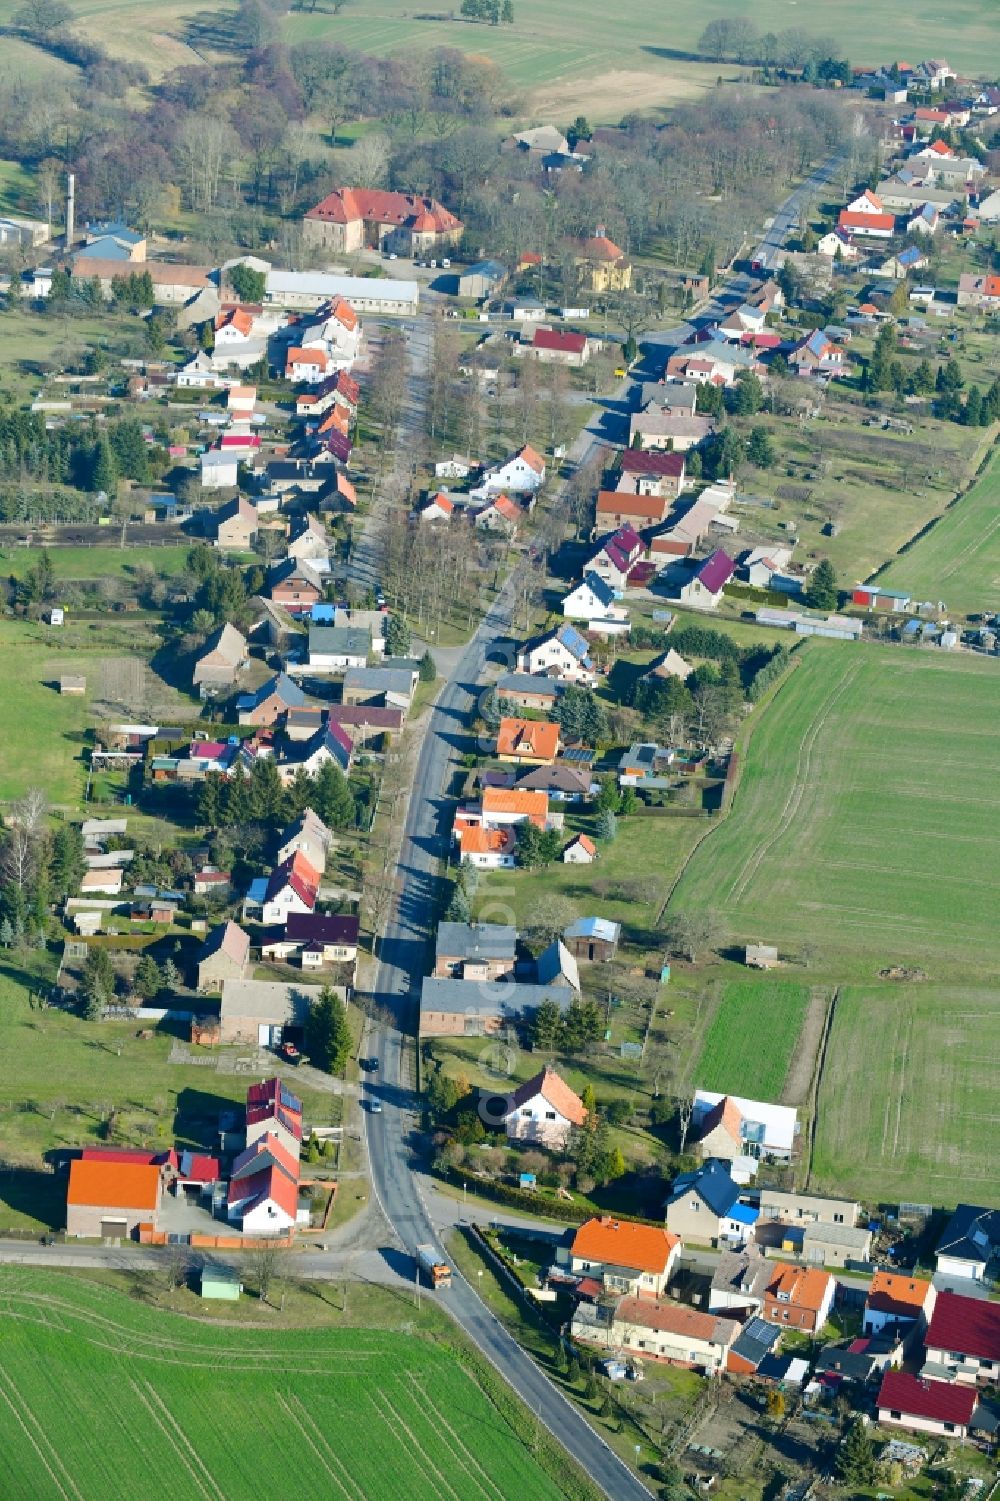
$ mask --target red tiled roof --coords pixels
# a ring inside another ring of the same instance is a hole
[[[588,1112],[580,1099],[555,1070],[547,1065],[541,1072],[518,1087],[510,1098],[508,1115],[540,1095],[565,1118],[575,1125],[583,1125]]]
[[[580,254],[588,259],[610,262],[616,262],[624,258],[624,251],[605,235],[596,235],[583,241],[580,247]]]
[[[521,459],[531,468],[540,475],[544,472],[545,466],[544,460],[531,445],[525,444],[515,456]]]
[[[270,1199],[293,1220],[296,1218],[298,1205],[298,1179],[290,1179],[279,1169],[272,1166],[246,1179],[230,1183],[228,1198],[230,1204],[247,1199],[243,1213],[247,1214],[261,1203]]]
[[[234,1181],[251,1177],[262,1168],[254,1166],[267,1160],[274,1163],[287,1175],[297,1182],[299,1175],[299,1160],[285,1148],[274,1134],[269,1133],[265,1136],[257,1139],[240,1154],[232,1164],[231,1177]]]
[[[227,327],[232,327],[245,336],[249,336],[253,327],[253,319],[250,313],[239,307],[226,312],[221,312],[216,317],[214,326],[217,333]]]
[[[303,1110],[302,1102],[276,1076],[247,1088],[247,1109],[255,1109],[270,1104],[280,1103],[285,1110],[301,1115]]]
[[[305,219],[333,222],[345,224],[359,219],[368,222],[401,226],[408,225],[416,231],[441,233],[462,229],[462,222],[434,199],[384,190],[344,187],[331,193],[305,215]]]
[[[533,758],[553,760],[558,752],[560,729],[559,724],[505,716],[500,722],[497,740],[497,755],[523,755]]]
[[[551,329],[537,328],[533,336],[533,348],[542,349],[571,354],[581,354],[586,350],[587,340],[586,334]]]
[[[714,1343],[728,1346],[738,1334],[739,1324],[734,1320],[719,1318],[714,1314],[700,1312],[684,1305],[645,1298],[625,1296],[615,1309],[615,1321],[707,1343]]]
[[[843,228],[870,229],[882,229],[893,230],[895,225],[894,215],[886,213],[871,213],[845,210],[839,214],[838,224]]]
[[[266,900],[270,900],[287,885],[311,908],[315,905],[319,883],[319,875],[301,852],[297,850],[294,855],[273,870],[268,882]]]
[[[699,568],[696,575],[702,585],[712,593],[718,593],[732,576],[735,570],[735,564],[723,550],[717,549]]]
[[[802,1308],[818,1314],[827,1296],[831,1280],[830,1274],[821,1268],[778,1263],[766,1289],[766,1296],[788,1306]]]
[[[871,1282],[866,1303],[868,1309],[899,1317],[915,1319],[924,1306],[933,1286],[929,1281],[879,1269]]]
[[[611,491],[600,491],[597,498],[596,512],[598,517],[602,515],[623,516],[658,522],[662,520],[666,503],[662,497],[633,495],[627,492]]]
[[[966,1297],[950,1292],[941,1292],[937,1298],[925,1341],[927,1349],[940,1349],[991,1361],[1000,1361],[1000,1304]]]
[[[597,847],[593,840],[585,834],[581,833],[570,840],[566,847],[568,849],[578,845],[591,857],[595,856],[597,852]]]
[[[977,1392],[975,1388],[935,1381],[924,1381],[903,1371],[887,1371],[883,1378],[877,1404],[880,1411],[898,1411],[904,1416],[916,1417],[939,1422],[967,1426],[977,1403]]]
[[[720,1123],[735,1142],[740,1142],[743,1119],[741,1112],[728,1096],[724,1096],[705,1116],[700,1127],[700,1138],[707,1137]]]

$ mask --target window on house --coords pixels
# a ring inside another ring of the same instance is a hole
[[[530,1119],[532,1115],[532,1111],[529,1107],[521,1110],[522,1117]]]
[[[782,1310],[782,1316],[785,1321],[788,1321],[790,1314],[788,1308]]]
[[[890,1417],[894,1420],[898,1421],[901,1420],[901,1412],[896,1410],[890,1410]]]
[[[956,1425],[947,1421],[944,1425],[945,1430],[950,1433],[956,1432]]]
[[[556,1120],[556,1111],[547,1111],[545,1114],[545,1120]]]

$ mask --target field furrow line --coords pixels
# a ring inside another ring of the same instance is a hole
[[[840,699],[852,684],[860,670],[861,664],[858,660],[845,672],[838,686],[826,701],[820,705],[800,743],[794,779],[772,834],[751,852],[731,890],[731,899],[740,902],[766,856],[791,825],[805,792],[811,764],[812,752],[817,738]]]
[[[893,1157],[898,1156],[902,1105],[906,1089],[907,1075],[907,1066],[912,1036],[912,1015],[906,1014],[900,1062],[900,1081],[896,1099],[895,1126],[893,1138]]]
[[[181,1465],[187,1472],[196,1490],[208,1501],[212,1501],[213,1490],[198,1473],[181,1447],[172,1424],[168,1424],[156,1410],[147,1393],[153,1389],[143,1390],[143,1385],[130,1376],[129,1384],[140,1403],[154,1424],[158,1428]],[[213,1493],[217,1496],[223,1495],[217,1490]]]
[[[67,1501],[73,1496],[83,1501],[82,1494],[51,1445],[46,1444],[52,1459],[64,1476],[69,1489],[63,1484],[49,1460],[41,1444],[32,1430],[32,1426],[40,1433],[37,1425],[29,1426],[23,1413],[19,1411],[18,1404],[25,1406],[19,1396],[18,1403],[13,1400],[8,1389],[12,1383],[6,1375],[0,1373],[0,1400],[6,1403],[15,1420],[24,1433],[60,1495]]]
[[[209,1490],[214,1491],[219,1501],[226,1501],[224,1492],[181,1427],[176,1421],[163,1399],[150,1382],[142,1382],[153,1406],[158,1409],[165,1423],[171,1425],[178,1436],[180,1443],[190,1456],[192,1462],[203,1477]]]
[[[317,1445],[286,1398],[280,1393],[275,1393],[277,1403],[300,1433],[326,1473],[339,1492],[350,1501],[356,1501],[355,1497]],[[359,1496],[364,1495],[353,1481]]]
[[[397,1410],[386,1392],[382,1391],[378,1395],[377,1406],[385,1406],[398,1426],[406,1436],[415,1452],[421,1459],[428,1474],[436,1488],[440,1487],[438,1494],[446,1493],[457,1501],[463,1501],[459,1494],[455,1491],[441,1471],[425,1450]]]
[[[286,1399],[298,1415],[300,1423],[304,1429],[311,1433],[321,1452],[327,1456],[329,1463],[336,1467],[343,1480],[353,1485],[360,1497],[364,1498],[365,1492],[355,1476],[337,1453],[335,1449],[298,1396],[294,1394]]]
[[[425,1389],[418,1385],[415,1375],[411,1370],[408,1374],[409,1382],[413,1387],[417,1397],[434,1415],[435,1421],[450,1439],[454,1450],[463,1456],[467,1464],[473,1466],[481,1478],[480,1489],[487,1494],[487,1488],[495,1494],[499,1501],[506,1501],[504,1493],[464,1443]]]

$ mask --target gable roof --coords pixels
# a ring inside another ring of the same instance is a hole
[[[572,1254],[574,1258],[615,1265],[634,1270],[661,1274],[665,1271],[672,1251],[680,1243],[678,1237],[659,1227],[643,1225],[602,1216],[589,1219],[578,1229],[572,1243]]]
[[[532,346],[537,349],[543,349],[571,354],[583,354],[587,345],[587,336],[581,333],[543,328],[536,328],[533,335]]]
[[[845,209],[840,212],[838,223],[842,228],[893,230],[895,225],[895,216],[890,213],[878,213],[859,211],[852,211]]]
[[[533,758],[554,759],[558,751],[560,736],[560,726],[552,722],[510,717],[503,717],[500,722],[497,739],[497,755],[526,755]]]
[[[740,1190],[725,1167],[713,1158],[698,1170],[676,1176],[667,1203],[675,1202],[691,1191],[695,1192],[716,1217],[724,1218],[738,1201]]]
[[[879,1410],[897,1411],[907,1416],[967,1427],[977,1402],[977,1389],[939,1381],[924,1381],[906,1372],[889,1370],[884,1374],[877,1403]]]
[[[740,1327],[737,1321],[698,1311],[685,1305],[635,1296],[624,1296],[615,1308],[615,1321],[679,1336],[683,1338],[726,1346],[732,1342]]]
[[[542,792],[497,788],[484,788],[482,798],[483,814],[525,814],[531,817],[544,819],[548,813],[548,796]]]
[[[273,1163],[292,1179],[297,1180],[299,1175],[299,1160],[283,1146],[277,1136],[269,1133],[247,1146],[234,1160],[230,1173],[231,1181],[251,1177],[265,1166]]]
[[[579,938],[595,938],[608,943],[617,943],[620,933],[620,923],[600,917],[593,916],[580,918],[564,930],[564,938],[572,939]]]
[[[616,516],[620,515],[647,521],[659,522],[663,519],[664,503],[662,497],[637,495],[624,491],[600,491],[597,498],[596,511],[598,517],[604,514]]]
[[[358,916],[351,914],[324,915],[315,913],[290,913],[286,921],[285,936],[290,941],[315,942],[349,946],[358,944],[360,925]]]
[[[296,850],[294,854],[275,868],[270,874],[266,890],[265,901],[271,901],[281,891],[289,886],[310,909],[315,905],[320,879],[319,875],[300,850]]]
[[[588,1113],[581,1100],[570,1087],[549,1064],[541,1072],[520,1085],[509,1098],[508,1119],[535,1098],[540,1096],[562,1116],[578,1127],[583,1124]]]
[[[286,674],[282,671],[270,679],[252,694],[242,696],[239,702],[239,708],[256,708],[276,696],[287,708],[299,708],[307,706],[308,701],[305,692]]]
[[[735,570],[735,562],[722,550],[717,548],[698,569],[695,575],[704,587],[713,593],[718,593],[732,576]]]
[[[303,1111],[302,1101],[276,1076],[249,1087],[247,1091],[247,1112],[272,1104],[279,1104],[283,1109],[301,1116]]]
[[[245,1216],[269,1200],[277,1204],[293,1222],[297,1216],[298,1200],[298,1177],[291,1178],[276,1165],[272,1164],[247,1178],[230,1181],[227,1201],[232,1204],[247,1200],[241,1212]]]
[[[589,589],[599,604],[606,609],[615,603],[615,594],[612,588],[598,575],[589,571],[584,574],[582,583],[569,592],[568,598],[575,594],[577,590],[585,586]]]
[[[956,1208],[948,1223],[936,1248],[936,1255],[971,1261],[985,1265],[993,1254],[1000,1251],[1000,1209],[991,1209],[960,1203]]]
[[[869,1288],[866,1305],[868,1309],[899,1317],[916,1318],[925,1305],[929,1294],[932,1290],[932,1284],[928,1281],[879,1269],[876,1273]]]
[[[778,1263],[765,1287],[768,1296],[790,1306],[806,1309],[815,1313],[819,1312],[827,1295],[831,1277],[824,1269],[794,1265],[790,1263]]]
[[[159,1200],[160,1186],[160,1169],[152,1163],[80,1159],[71,1161],[66,1203],[71,1206],[155,1211]]]
[[[597,852],[597,847],[593,840],[586,834],[580,833],[569,840],[564,849],[564,853],[569,850],[577,846],[581,848],[592,858],[596,856]]]
[[[244,966],[249,955],[250,943],[249,935],[231,919],[213,930],[207,937],[199,955],[199,963],[221,952],[234,963],[240,966]]]
[[[433,198],[376,189],[343,187],[335,190],[306,213],[305,219],[345,224],[359,219],[386,225],[407,226],[416,231],[442,233],[461,229],[463,223]]]
[[[941,1349],[995,1362],[1000,1361],[1000,1304],[974,1298],[968,1298],[952,1292],[941,1292],[938,1296],[927,1332],[925,1344],[928,1349]]]
[[[530,444],[526,444],[513,456],[522,460],[540,476],[545,470],[545,461]]]
[[[464,854],[490,854],[505,855],[513,852],[516,842],[513,831],[505,828],[496,829],[475,826],[459,828],[458,839],[460,851]]]
[[[579,972],[576,959],[565,946],[561,939],[557,938],[539,955],[536,961],[537,982],[544,985],[555,983],[563,979],[572,989],[580,990]]]
[[[741,1357],[756,1368],[771,1351],[781,1336],[782,1331],[780,1327],[759,1318],[750,1318],[743,1327],[742,1331],[732,1347],[732,1353]]]
[[[680,478],[685,473],[685,458],[683,453],[673,451],[626,449],[621,453],[620,466],[624,473]]]
[[[437,958],[456,958],[477,960],[488,959],[514,962],[517,940],[517,930],[513,925],[477,922],[465,923],[444,920],[438,926],[435,951]]]

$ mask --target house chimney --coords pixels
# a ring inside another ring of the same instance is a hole
[[[67,251],[71,246],[74,238],[75,230],[75,174],[69,173],[67,177],[66,216],[65,242]]]

